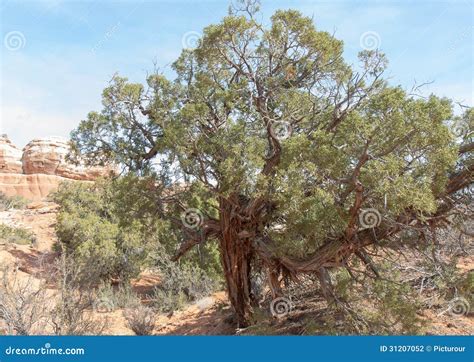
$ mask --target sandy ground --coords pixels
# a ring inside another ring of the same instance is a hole
[[[0,266],[11,266],[15,267],[20,278],[33,283],[40,283],[48,280],[48,267],[53,261],[56,256],[52,249],[56,239],[54,228],[56,223],[57,205],[46,202],[36,202],[29,205],[27,209],[0,212],[0,222],[14,227],[24,227],[36,234],[37,242],[35,246],[21,245],[0,245]],[[167,315],[156,315],[156,326],[153,334],[170,335],[218,335],[235,334],[235,329],[230,322],[232,313],[224,292],[218,292],[187,307],[183,310]],[[449,313],[437,314],[431,310],[425,310],[422,315],[431,323],[426,330],[427,334],[445,335],[468,335],[474,333],[474,317],[470,316],[452,317]],[[106,318],[108,323],[106,334],[117,335],[130,335],[134,333],[127,326],[121,309],[98,314],[97,318]],[[144,273],[132,283],[137,293],[144,294],[159,282],[157,276],[150,274]],[[464,273],[474,268],[474,257],[460,259],[459,267]],[[54,285],[47,285],[54,294]]]

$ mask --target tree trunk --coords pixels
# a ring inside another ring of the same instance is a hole
[[[252,311],[250,293],[250,277],[252,253],[252,242],[241,233],[245,230],[245,224],[239,214],[240,207],[237,196],[230,199],[221,199],[220,204],[220,218],[222,234],[220,238],[220,245],[222,262],[226,283],[228,296],[236,315],[239,328],[245,327],[249,325],[251,321]]]

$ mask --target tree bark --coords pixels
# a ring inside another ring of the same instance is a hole
[[[220,203],[220,214],[221,230],[220,245],[222,262],[226,283],[228,296],[236,315],[239,328],[245,327],[249,325],[251,321],[252,311],[250,294],[250,277],[252,253],[252,246],[249,238],[243,237],[241,232],[246,230],[245,225],[240,214],[241,206],[237,197],[232,197],[228,199],[221,198]]]

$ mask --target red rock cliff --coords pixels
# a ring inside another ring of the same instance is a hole
[[[69,150],[67,140],[56,138],[52,138],[36,139],[28,143],[23,150],[23,152],[13,145],[5,134],[0,137],[0,191],[9,196],[13,196],[17,195],[33,200],[40,200],[47,196],[52,191],[56,190],[60,183],[68,180],[83,181],[91,181],[101,176],[106,176],[112,172],[112,168],[91,167],[87,167],[80,165],[74,165],[66,161],[66,156]]]

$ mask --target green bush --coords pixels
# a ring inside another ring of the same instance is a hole
[[[78,183],[62,185],[52,198],[60,207],[56,229],[59,242],[56,246],[57,250],[65,252],[73,258],[80,268],[84,282],[93,282],[97,285],[103,282],[115,281],[126,283],[146,268],[155,267],[160,268],[160,273],[168,276],[173,275],[172,280],[179,279],[182,286],[185,278],[197,278],[201,280],[218,280],[221,274],[218,250],[215,244],[210,243],[191,253],[182,260],[182,266],[170,261],[171,255],[175,253],[181,241],[169,223],[157,216],[158,202],[155,198],[156,194],[150,190],[150,179],[145,177],[125,176],[113,180],[105,179],[89,184]],[[209,288],[200,286],[199,281],[194,284],[188,282],[182,289],[190,299],[207,292]],[[170,290],[176,286],[165,283]],[[167,259],[167,264],[157,261]]]
[[[30,231],[24,228],[12,227],[4,224],[0,224],[0,242],[7,243],[11,243],[25,245],[34,244],[36,241],[36,236]]]
[[[6,211],[12,209],[21,209],[25,208],[28,203],[28,200],[20,196],[16,196],[10,197],[6,195],[2,192],[0,192],[0,211]]]
[[[75,184],[61,185],[59,189],[53,196],[53,200],[60,205],[60,209],[56,230],[60,242],[56,247],[72,256],[82,271],[84,280],[92,280],[98,282],[104,280],[117,279],[121,281],[126,281],[137,275],[146,264],[147,250],[156,241],[153,235],[145,235],[142,225],[137,219],[123,224],[121,217],[122,210],[116,208],[113,192],[113,182],[103,180],[94,185],[77,183]]]
[[[103,303],[105,304],[105,306],[111,309],[124,309],[135,308],[141,304],[141,301],[139,297],[130,285],[122,285],[115,287],[109,284],[101,284],[98,288],[95,293],[95,298],[94,302]]]
[[[173,262],[163,253],[156,253],[155,263],[159,269],[160,275],[160,284],[155,287],[153,297],[153,306],[160,312],[170,312],[182,308],[184,305],[199,299],[218,289],[221,284],[220,279],[214,278],[193,262],[189,261],[180,265]]]
[[[334,314],[325,316],[325,327],[330,335],[332,329],[337,330],[339,334],[417,334],[421,333],[425,324],[418,314],[422,309],[422,305],[416,292],[408,283],[404,283],[400,275],[383,264],[379,264],[378,269],[382,276],[381,278],[367,278],[362,282],[356,282],[347,271],[342,270],[335,273],[335,292],[340,301],[351,302],[345,308],[335,305],[337,311],[342,312],[342,325],[336,328],[337,322],[333,320]],[[393,279],[387,279],[388,274]]]

